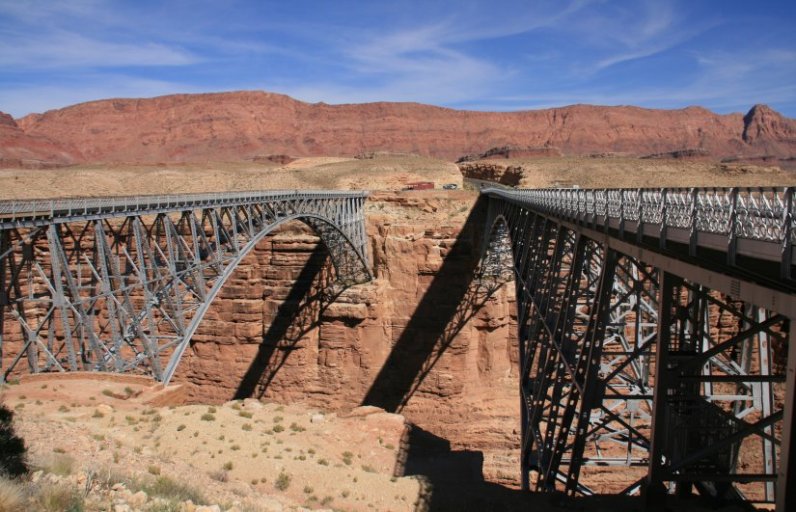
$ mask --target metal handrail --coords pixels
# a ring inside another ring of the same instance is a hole
[[[264,190],[259,191],[212,193],[155,195],[92,197],[65,199],[12,200],[0,201],[0,215],[7,220],[18,218],[66,217],[94,212],[129,212],[168,208],[198,208],[225,204],[295,199],[316,199],[348,197],[353,198],[367,197],[369,191],[287,190]]]
[[[482,189],[483,194],[520,202],[544,213],[596,226],[655,225],[662,227],[687,229],[697,232],[725,235],[730,245],[736,238],[781,243],[788,246],[796,241],[793,210],[795,188],[791,187],[748,187],[742,188],[583,189],[528,189],[506,190],[495,188]]]

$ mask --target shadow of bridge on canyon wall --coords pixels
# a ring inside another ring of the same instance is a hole
[[[319,242],[313,250],[276,313],[268,329],[263,335],[258,351],[240,382],[234,398],[241,399],[251,397],[262,398],[272,381],[304,336],[319,326],[324,311],[345,289],[336,283],[334,270],[329,253],[323,243]]]
[[[471,211],[449,251],[365,396],[361,404],[380,407],[390,412],[401,412],[422,386],[434,367],[453,344],[457,336],[465,326],[481,309],[500,287],[500,282],[479,275],[479,265],[486,212],[486,201],[479,199]],[[418,475],[423,491],[414,508],[419,511],[498,511],[528,509],[528,494],[485,480],[483,472],[484,454],[479,451],[452,449],[450,441],[416,425],[410,425],[403,439],[395,475]],[[515,425],[506,425],[507,430],[515,429]]]

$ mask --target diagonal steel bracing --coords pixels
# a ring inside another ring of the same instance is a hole
[[[339,284],[343,286],[370,280],[363,210],[366,192],[269,192],[109,198],[48,201],[0,202],[0,358],[4,381],[13,372],[22,372],[21,362],[26,360],[28,372],[85,370],[148,373],[166,384],[172,378],[182,355],[212,301],[244,256],[275,227],[295,219],[310,226],[329,250]]]
[[[661,493],[687,494],[695,490],[714,499],[776,503],[778,510],[787,510],[794,498],[792,432],[796,351],[788,351],[789,325],[796,312],[796,284],[793,280],[793,189],[536,190],[516,191],[485,189],[489,202],[487,226],[492,232],[484,257],[498,274],[500,264],[513,269],[517,292],[522,436],[521,443],[522,488],[589,495],[597,492],[645,493],[651,499]]]

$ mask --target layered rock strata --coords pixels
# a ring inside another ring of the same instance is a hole
[[[745,116],[739,113],[720,115],[696,106],[677,110],[658,110],[627,106],[609,107],[582,105],[531,111],[509,112],[462,111],[413,103],[377,103],[338,105],[304,103],[283,95],[256,91],[226,93],[166,96],[148,99],[115,99],[95,101],[23,117],[16,122],[26,135],[58,142],[78,162],[131,162],[142,163],[228,161],[252,160],[269,155],[315,156],[320,155],[350,156],[379,151],[411,153],[453,160],[466,155],[480,154],[492,148],[514,148],[514,154],[527,156],[540,154],[585,155],[608,152],[636,156],[695,150],[715,158],[736,157],[765,157],[778,160],[796,157],[796,122],[763,105],[754,106]],[[6,145],[0,139],[0,154],[5,157]]]

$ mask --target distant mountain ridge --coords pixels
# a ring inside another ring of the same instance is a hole
[[[347,156],[382,151],[413,153],[451,160],[487,152],[492,148],[530,148],[533,153],[573,155],[616,154],[635,156],[674,154],[694,154],[714,158],[764,158],[773,162],[793,160],[796,155],[796,120],[785,117],[764,105],[756,105],[746,114],[721,115],[697,106],[676,110],[659,110],[628,106],[609,107],[585,105],[517,112],[488,112],[464,111],[414,103],[375,103],[336,105],[305,103],[280,94],[257,91],[223,93],[171,95],[148,99],[110,99],[89,102],[13,120],[7,115],[0,116],[0,165],[26,161],[29,165],[53,166],[80,163],[154,163],[252,160],[274,154],[297,156]]]

